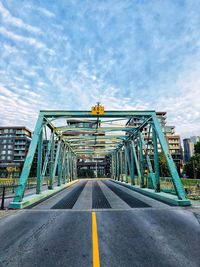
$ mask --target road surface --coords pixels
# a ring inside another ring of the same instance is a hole
[[[83,266],[87,267],[92,266],[113,267],[123,266],[150,267],[200,267],[200,211],[196,209],[171,207],[165,204],[149,198],[108,180],[82,180],[67,189],[31,208],[14,213],[0,219],[0,266],[46,267],[66,266],[73,267]]]

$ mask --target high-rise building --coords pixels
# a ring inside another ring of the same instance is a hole
[[[175,133],[175,126],[165,126],[164,134],[165,134],[167,142],[169,146],[169,150],[176,165],[178,169],[178,171],[181,167],[183,162],[183,157],[181,143],[180,136]]]
[[[27,154],[29,146],[31,141],[32,133],[28,128],[15,126],[16,127],[0,127],[0,175],[1,177],[5,177],[7,172],[5,168],[10,167],[16,168],[17,171],[15,172],[16,176],[19,175],[20,172]]]
[[[176,134],[175,133],[175,126],[167,126],[166,123],[167,125],[166,118],[167,120],[166,113],[167,112],[158,112],[156,113],[158,118],[163,132],[166,138],[166,140],[169,146],[169,150],[176,165],[179,172],[183,162],[182,149],[181,145],[180,136]],[[141,121],[135,117],[128,122],[128,125],[133,125],[131,126],[138,127],[141,123]],[[147,142],[148,135],[149,136],[151,140],[152,136],[152,133],[149,134],[149,126],[146,126],[144,129],[144,135]],[[159,153],[162,151],[159,143],[158,145],[158,151]],[[149,150],[150,155],[151,154],[153,154],[153,152],[151,148]]]
[[[191,140],[190,138],[185,138],[184,140],[183,138],[184,150],[184,159],[186,163],[187,163],[194,154],[194,144]]]
[[[191,137],[190,138],[191,141],[194,145],[198,142],[200,142],[200,136],[193,136]]]

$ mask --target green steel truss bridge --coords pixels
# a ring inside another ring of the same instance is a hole
[[[37,175],[36,198],[42,199],[43,189],[43,183],[46,176],[50,178],[48,190],[53,193],[55,188],[55,176],[57,176],[57,183],[56,188],[61,187],[67,183],[77,179],[77,159],[84,158],[84,156],[96,157],[103,156],[110,156],[111,160],[111,178],[119,183],[127,184],[127,186],[135,188],[135,190],[154,198],[167,200],[173,204],[182,205],[190,205],[189,199],[187,201],[186,195],[171,155],[158,118],[155,111],[103,111],[99,112],[85,111],[49,110],[41,110],[39,114],[29,149],[18,184],[13,202],[10,203],[10,208],[23,208],[24,196],[27,181],[29,177],[31,168],[34,163],[34,159],[37,158]],[[173,194],[161,192],[163,188],[159,172],[159,154],[158,149],[161,149],[166,161],[170,175],[170,179],[173,189]],[[136,127],[130,123],[135,118],[139,123]],[[148,134],[144,135],[144,128],[148,129]],[[138,182],[136,184],[136,177]]]

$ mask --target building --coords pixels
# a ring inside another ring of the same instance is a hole
[[[14,175],[18,177],[20,173],[23,166],[24,161],[26,157],[31,140],[32,136],[32,133],[28,128],[24,127],[16,126],[14,127],[0,127],[0,177],[6,177],[7,173],[7,167],[11,167],[16,168]]]
[[[180,136],[175,133],[175,126],[165,126],[164,133],[166,137],[167,142],[169,146],[169,150],[176,165],[178,170],[179,170],[182,168],[183,162],[183,155],[182,151],[181,142]]]
[[[194,145],[198,142],[200,142],[200,136],[193,136],[191,137],[190,138],[191,141]]]
[[[194,144],[191,140],[190,138],[185,138],[184,140],[183,138],[184,150],[184,159],[186,163],[187,163],[194,154]]]
[[[111,173],[110,174],[111,168],[111,160],[110,156],[90,155],[83,154],[78,156],[77,161],[77,172],[79,177],[110,177]],[[87,128],[96,128],[96,125],[97,121],[95,120],[86,121],[69,119],[67,122],[68,126],[76,128],[85,128],[82,130],[77,132],[75,128],[74,131],[64,133],[63,135],[68,136],[84,135],[85,136],[93,136],[93,133],[88,133]],[[102,148],[102,146],[105,142],[106,141],[101,141],[100,143],[100,148]],[[98,133],[98,136],[104,136],[105,134],[103,131],[102,133]],[[99,146],[98,145],[94,144],[94,148],[98,150]],[[84,148],[87,149],[91,149],[91,147],[88,147],[83,144]],[[74,147],[74,152],[76,149],[76,147]],[[94,135],[97,136],[97,134]]]
[[[182,166],[183,162],[183,158],[182,151],[180,136],[176,134],[175,133],[175,126],[167,126],[167,122],[166,121],[167,119],[166,112],[158,112],[156,113],[158,118],[163,132],[166,138],[166,140],[169,146],[169,150],[176,165],[179,172]],[[134,119],[130,119],[130,120],[127,124],[132,126],[137,127],[142,123],[138,118],[132,118]],[[152,137],[152,133],[149,134],[149,126],[146,126],[144,129],[144,135],[147,142],[148,134],[151,140]],[[160,144],[158,144],[158,151],[160,154],[162,150]],[[153,155],[153,152],[151,148],[149,148],[149,153]]]

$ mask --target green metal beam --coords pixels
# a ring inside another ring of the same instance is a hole
[[[41,110],[40,113],[47,118],[59,118],[65,117],[72,118],[129,118],[133,116],[142,116],[147,117],[152,115],[156,112],[154,110],[150,111],[123,111],[125,110],[119,111],[104,111],[106,112],[102,115],[94,115],[90,112],[92,111],[77,111],[55,110]]]
[[[44,120],[43,114],[40,113],[39,117],[38,118],[33,136],[28,152],[26,159],[23,166],[22,172],[20,177],[18,186],[16,189],[15,197],[14,198],[14,202],[21,202],[23,198],[24,193],[26,184],[30,171],[35,153],[37,146],[39,137],[42,130],[43,122],[43,118]]]
[[[175,188],[178,195],[179,199],[185,200],[186,198],[185,190],[184,189],[179,177],[175,164],[169,151],[169,148],[164,135],[158,119],[156,115],[154,113],[153,118],[154,127],[156,132],[165,157],[170,171]]]
[[[41,192],[41,178],[42,162],[42,156],[43,140],[43,131],[41,130],[39,137],[38,144],[38,148],[37,163],[37,179],[36,194],[42,193]]]

